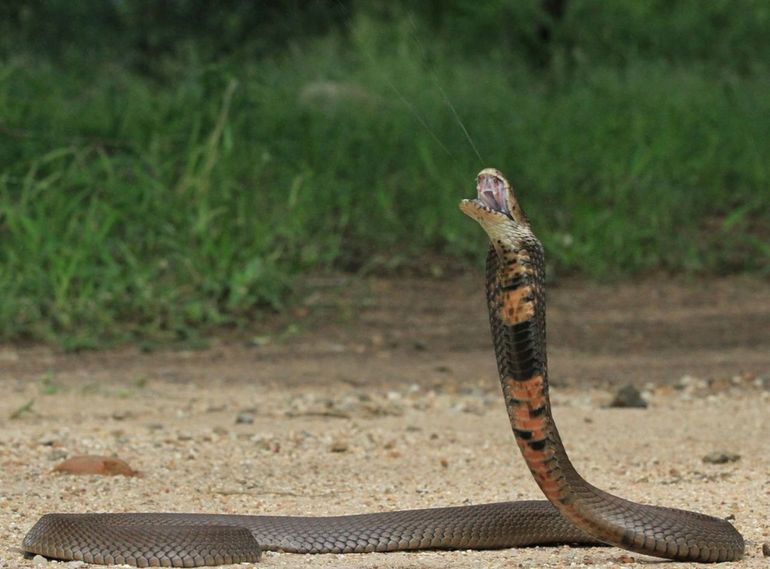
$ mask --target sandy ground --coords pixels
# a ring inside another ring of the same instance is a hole
[[[42,513],[52,511],[194,511],[320,515],[538,498],[539,492],[516,450],[498,391],[478,279],[456,277],[440,280],[417,279],[350,281],[340,277],[316,282],[303,305],[289,317],[268,318],[248,334],[230,335],[205,350],[144,353],[132,348],[95,353],[62,354],[45,347],[0,346],[0,567],[33,567],[18,551],[23,535]],[[568,450],[579,470],[595,485],[633,500],[691,509],[731,519],[747,540],[747,558],[724,566],[768,567],[760,549],[770,534],[770,284],[751,280],[728,280],[595,287],[573,282],[550,287],[549,324],[554,412]],[[655,560],[616,549],[555,547],[483,552],[435,552],[312,556],[265,553],[264,566],[379,567],[577,567],[658,566]],[[75,454],[118,455],[144,474],[140,477],[78,477],[51,473],[54,465]],[[651,404],[647,409],[607,408],[614,393],[624,382],[637,385]],[[717,450],[739,454],[736,462],[709,464],[702,457]]]

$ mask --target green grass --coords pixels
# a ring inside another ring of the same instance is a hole
[[[460,59],[439,47],[421,45],[408,26],[382,37],[370,21],[360,20],[348,44],[329,37],[270,60],[204,64],[192,53],[164,61],[164,81],[140,76],[118,65],[49,64],[23,55],[0,64],[0,340],[47,340],[75,349],[128,340],[194,341],[208,327],[244,325],[261,308],[281,308],[305,270],[366,268],[374,263],[416,265],[426,253],[453,256],[478,265],[485,249],[482,231],[456,209],[458,200],[472,195],[475,174],[484,166],[497,166],[510,177],[547,250],[551,272],[600,278],[629,276],[655,271],[725,274],[742,271],[770,275],[770,77],[765,73],[736,73],[717,64],[639,59],[619,65],[570,63],[557,53],[550,71],[538,70],[501,56]],[[447,101],[457,110],[482,158],[477,158]]]

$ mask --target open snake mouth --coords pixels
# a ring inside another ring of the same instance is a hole
[[[509,184],[500,172],[493,168],[487,168],[478,173],[476,186],[477,198],[462,200],[460,207],[464,213],[480,222],[483,218],[492,219],[498,216],[509,219],[513,219],[510,202],[513,198]]]
[[[477,190],[478,200],[485,206],[493,211],[511,216],[507,201],[508,186],[504,179],[497,170],[489,168],[481,171],[477,178]]]

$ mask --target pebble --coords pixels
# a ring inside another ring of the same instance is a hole
[[[236,419],[236,424],[254,424],[255,417],[253,413],[246,411],[239,413]]]
[[[713,451],[704,456],[702,459],[703,462],[709,464],[724,464],[738,461],[742,457],[738,454],[725,451]]]
[[[458,402],[451,405],[450,409],[454,412],[461,412],[475,415],[479,416],[483,416],[486,411],[483,407],[475,402],[470,401],[466,402]]]
[[[648,405],[637,388],[631,384],[627,384],[620,388],[617,392],[614,398],[610,404],[610,407],[621,408],[646,408]]]
[[[47,459],[50,461],[58,461],[62,460],[66,458],[68,454],[65,450],[60,449],[56,449],[47,454]]]
[[[770,557],[770,542],[764,542],[762,546],[762,552],[765,557]]]
[[[33,563],[35,567],[43,567],[47,565],[48,564],[48,560],[44,557],[41,555],[35,555],[33,558]]]
[[[118,458],[102,456],[82,455],[70,458],[58,464],[54,469],[54,471],[67,474],[86,475],[112,475],[135,476],[140,474],[133,469],[124,461]]]

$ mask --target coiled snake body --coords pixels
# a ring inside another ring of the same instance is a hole
[[[492,336],[504,398],[516,441],[532,473],[548,501],[515,502],[322,518],[202,514],[45,514],[27,534],[22,545],[26,552],[59,559],[74,559],[97,563],[126,563],[142,566],[198,566],[258,560],[261,549],[314,553],[335,553],[450,548],[496,548],[555,543],[606,543],[644,554],[678,560],[710,562],[740,559],[744,549],[743,537],[726,521],[694,512],[634,503],[609,494],[589,484],[576,471],[567,456],[550,411],[546,354],[544,270],[543,250],[507,181],[498,170],[484,169],[477,178],[477,200],[462,200],[461,210],[481,224],[491,240],[487,261],[487,296]]]

